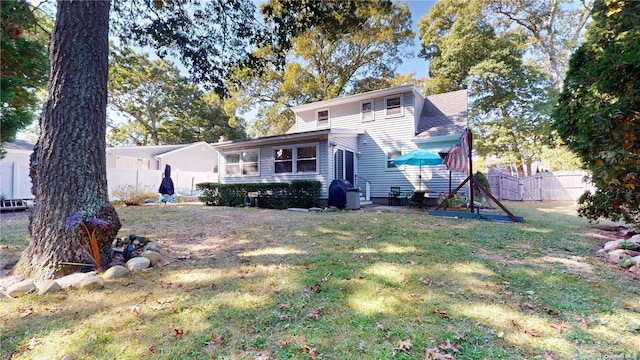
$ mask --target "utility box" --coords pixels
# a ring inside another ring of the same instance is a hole
[[[352,210],[356,210],[360,209],[360,189],[358,188],[347,188],[346,191],[346,209]]]

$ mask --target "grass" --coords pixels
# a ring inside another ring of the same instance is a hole
[[[161,242],[170,250],[173,260],[162,267],[106,283],[104,291],[71,290],[48,295],[3,299],[0,308],[0,358],[4,359],[168,359],[424,359],[427,348],[460,359],[598,359],[609,357],[636,359],[640,354],[640,284],[625,272],[593,255],[597,245],[607,240],[607,232],[577,216],[571,203],[508,203],[508,207],[526,220],[520,224],[439,218],[416,212],[347,211],[315,214],[246,208],[221,208],[186,205],[127,207],[118,209],[123,225],[120,236],[135,233]],[[2,216],[2,258],[14,256],[26,245],[27,215]]]

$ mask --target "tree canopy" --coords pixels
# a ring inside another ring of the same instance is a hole
[[[567,64],[567,59],[582,34],[589,15],[588,9],[590,1],[585,1],[579,6],[573,6],[572,1],[556,0],[547,1],[535,0],[506,1],[502,0],[476,1],[443,0],[436,3],[427,15],[420,20],[419,29],[423,46],[421,55],[430,61],[430,80],[425,86],[426,93],[435,93],[466,88],[470,89],[471,126],[478,135],[475,142],[477,154],[497,159],[497,164],[508,166],[515,165],[520,175],[532,173],[531,165],[534,160],[540,160],[553,147],[558,152],[567,155],[560,142],[554,139],[555,135],[550,126],[550,116]]]
[[[236,68],[229,82],[232,94],[226,104],[230,112],[238,111],[239,115],[249,110],[257,101],[259,120],[251,126],[253,135],[266,135],[286,132],[293,123],[293,114],[287,109],[299,104],[333,98],[344,95],[387,87],[394,82],[396,67],[412,42],[411,17],[407,6],[384,1],[374,2],[350,1],[328,1],[319,3],[318,14],[332,14],[323,21],[317,21],[305,30],[301,28],[298,36],[288,38],[291,47],[283,67],[278,66],[279,55],[274,48],[259,48],[252,54],[272,65],[264,69]],[[282,14],[282,6],[288,2],[273,0],[263,6],[262,11],[273,16]],[[349,16],[344,18],[341,14],[349,8]],[[300,11],[303,17],[307,16],[306,11]],[[333,24],[338,19],[343,20],[338,24]]]
[[[30,124],[40,102],[36,90],[46,87],[49,70],[49,64],[45,40],[44,30],[37,25],[35,10],[24,0],[17,1],[4,1],[0,2],[0,104],[2,104],[0,136],[0,158],[3,152],[3,143],[14,140],[16,132]],[[43,15],[39,17],[41,23],[46,21]]]
[[[122,145],[158,145],[184,143],[199,141],[215,142],[221,134],[232,138],[244,137],[243,128],[236,128],[229,125],[229,118],[224,112],[216,94],[205,95],[198,87],[190,83],[188,79],[180,75],[178,69],[166,60],[150,60],[147,55],[141,55],[127,49],[112,52],[108,85],[109,89],[109,105],[118,117],[109,121],[111,129],[107,139],[111,146]]]
[[[602,217],[614,220],[623,219],[628,222],[640,223],[640,135],[638,128],[640,121],[640,32],[640,1],[597,0],[593,9],[593,20],[588,29],[586,41],[572,56],[564,87],[554,114],[554,125],[570,149],[578,154],[587,169],[592,172],[592,180],[596,188],[595,193],[586,193],[580,200],[580,214],[594,220]]]

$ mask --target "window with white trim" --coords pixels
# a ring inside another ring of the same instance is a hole
[[[403,100],[403,95],[397,95],[395,96],[385,97],[385,114],[387,117],[398,116],[403,116],[403,110],[402,106]]]
[[[317,127],[325,127],[329,126],[329,109],[325,109],[321,110],[316,111],[316,123]]]
[[[365,101],[361,102],[361,122],[365,122],[372,121],[374,120],[373,101],[374,100],[368,100],[370,101]]]
[[[297,146],[282,147],[280,148],[274,148],[274,173],[278,174],[305,173],[317,173],[318,165],[318,145],[299,145]]]
[[[386,160],[386,169],[388,170],[398,168],[398,166],[393,163],[392,160],[402,155],[402,151],[398,150],[392,150],[394,151],[389,151],[385,154],[387,155]]]
[[[254,176],[259,175],[259,149],[249,150],[235,152],[228,152],[224,154],[225,162],[225,176]]]

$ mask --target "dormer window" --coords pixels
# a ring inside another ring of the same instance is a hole
[[[367,100],[369,101],[365,101],[361,102],[361,122],[366,122],[375,120],[374,119],[373,104],[373,100]]]
[[[329,110],[327,109],[323,109],[325,110],[320,110],[316,112],[316,123],[318,128],[321,127],[328,127],[329,125]]]
[[[403,111],[402,107],[403,97],[402,95],[398,95],[385,98],[385,113],[387,117],[399,116],[403,116]]]

